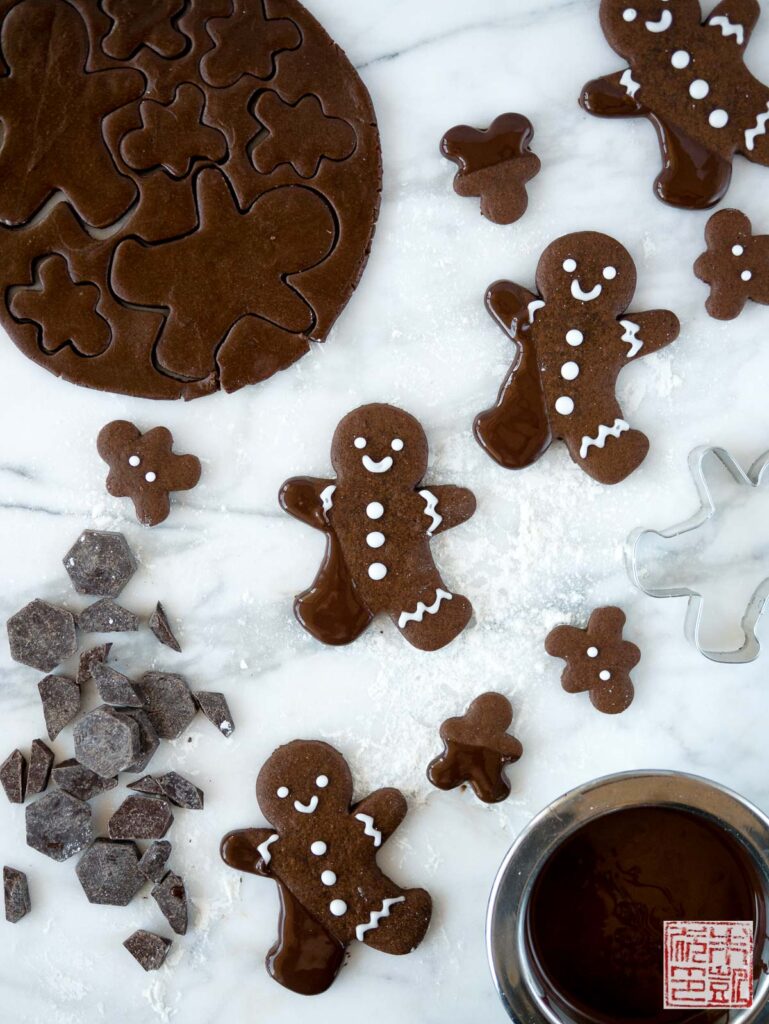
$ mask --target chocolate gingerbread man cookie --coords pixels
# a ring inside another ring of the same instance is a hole
[[[301,625],[321,642],[336,645],[349,643],[359,637],[377,614],[388,614],[407,641],[419,649],[433,651],[450,643],[466,627],[473,610],[468,599],[449,590],[434,563],[430,548],[430,538],[469,519],[475,511],[475,496],[467,489],[451,485],[421,485],[428,461],[428,444],[420,423],[408,413],[389,405],[371,404],[352,411],[340,423],[333,437],[331,459],[337,479],[292,478],[280,490],[280,504],[291,515],[326,534],[327,546],[323,564],[312,586],[295,600],[295,613]]]
[[[733,158],[736,152],[761,165],[769,165],[769,89],[749,72],[743,55],[761,11],[757,0],[722,0],[703,21],[699,0],[601,0],[600,21],[609,44],[629,65],[623,70],[587,83],[579,101],[588,112],[603,117],[646,117],[656,128],[664,166],[654,185],[659,199],[676,206],[699,209],[713,205],[723,197],[730,183]]]
[[[343,963],[347,946],[355,940],[388,954],[409,954],[423,939],[431,918],[431,898],[424,889],[403,889],[381,871],[376,862],[377,853],[400,824],[407,813],[406,801],[397,789],[381,789],[352,805],[353,784],[349,767],[340,753],[324,742],[296,740],[277,749],[261,769],[256,784],[257,802],[273,828],[246,828],[229,833],[220,844],[223,860],[233,868],[273,879],[277,883],[281,902],[278,939],[266,957],[267,970],[274,979],[291,990],[310,996],[327,990]]]
[[[448,719],[440,726],[440,736],[444,743],[444,751],[429,764],[427,771],[428,779],[439,789],[450,790],[468,782],[479,799],[487,803],[503,801],[510,794],[510,786],[504,774],[504,766],[516,763],[523,754],[522,744],[507,732],[514,718],[509,700],[500,693],[487,692],[474,699],[463,716]]]
[[[626,312],[636,287],[636,268],[629,254],[617,240],[597,232],[580,232],[557,239],[543,252],[536,271],[536,293],[510,281],[498,281],[486,291],[486,309],[517,346],[513,366],[499,393],[496,406],[480,414],[475,421],[475,437],[492,458],[506,468],[521,469],[534,463],[556,438],[564,441],[575,463],[597,481],[611,485],[624,479],[640,465],[649,449],[648,437],[628,424],[615,396],[615,382],[623,365],[657,351],[676,340],[680,322],[671,311]]]
[[[753,235],[750,219],[739,210],[720,210],[709,219],[705,232],[707,251],[698,257],[694,265],[694,272],[699,279],[710,285],[710,294],[706,302],[706,309],[711,317],[722,320],[734,319],[740,314],[748,300],[769,305],[769,235]]]

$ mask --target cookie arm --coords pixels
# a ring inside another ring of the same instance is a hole
[[[450,529],[470,519],[476,510],[476,497],[469,489],[453,485],[433,485],[418,491],[426,502],[425,514],[430,520],[427,525],[428,534],[432,536]]]
[[[633,79],[631,69],[627,68],[622,71],[590,81],[583,88],[579,101],[584,110],[592,115],[606,118],[643,116],[647,109],[633,96],[640,88],[640,84]]]
[[[531,324],[537,308],[544,304],[539,297],[527,289],[513,282],[500,280],[490,285],[486,292],[485,303],[487,310],[491,316],[508,336],[515,340],[521,341],[521,331]]]
[[[722,0],[706,19],[706,24],[720,30],[724,36],[730,39],[740,52],[744,51],[750,39],[751,35],[760,15],[760,9],[758,0]]]
[[[640,313],[626,313],[619,322],[624,330],[622,339],[629,347],[627,354],[627,361],[638,359],[658,351],[670,344],[678,337],[680,329],[678,318],[670,310],[654,310]]]
[[[407,803],[401,792],[393,788],[384,788],[374,792],[353,806],[351,813],[356,820],[360,822],[361,829],[371,838],[373,844],[377,848],[384,844],[402,822],[407,812]]]
[[[331,507],[334,483],[330,480],[306,477],[295,477],[285,482],[280,489],[279,498],[281,507],[291,515],[307,525],[319,530],[328,531],[330,526],[325,512]]]
[[[276,833],[270,829],[260,828],[247,828],[230,832],[223,839],[220,846],[220,854],[225,863],[236,870],[250,873],[266,877],[272,877],[268,867],[270,857],[269,852],[269,846],[273,836],[277,837]]]

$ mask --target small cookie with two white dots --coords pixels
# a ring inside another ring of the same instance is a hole
[[[753,235],[750,219],[737,209],[724,209],[713,215],[706,224],[705,235],[707,251],[700,255],[694,265],[695,276],[710,286],[710,294],[706,304],[707,313],[716,320],[732,320],[740,314],[749,299],[761,304],[769,304],[769,235]]]
[[[590,700],[597,710],[607,714],[617,714],[627,709],[634,698],[634,689],[629,673],[640,661],[641,653],[636,645],[622,638],[626,617],[621,608],[610,606],[596,609],[591,614],[586,629],[563,624],[556,627],[545,638],[545,648],[548,654],[562,659],[567,663],[561,677],[562,687],[569,693],[589,692]]]
[[[157,427],[143,433],[132,423],[120,420],[111,422],[101,429],[97,439],[97,451],[110,468],[106,483],[107,490],[113,497],[129,497],[133,502],[138,520],[144,525],[154,526],[164,521],[170,513],[170,492],[192,489],[200,480],[201,466],[199,459],[192,455],[179,455],[173,452],[173,436],[166,427]]]

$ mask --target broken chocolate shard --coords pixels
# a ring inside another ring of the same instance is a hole
[[[167,616],[162,604],[158,602],[154,611],[148,620],[149,627],[159,642],[179,653],[181,652],[181,647],[169,624]]]
[[[10,803],[20,804],[24,802],[27,777],[27,763],[22,753],[16,748],[0,766],[0,782]]]
[[[198,707],[213,725],[226,737],[230,737],[234,731],[234,722],[225,697],[222,693],[206,691],[194,691],[193,697]]]
[[[138,866],[141,873],[150,881],[159,882],[166,874],[167,870],[166,866],[171,853],[171,843],[166,840],[155,840],[148,847],[140,859]]]
[[[140,754],[125,770],[131,773],[138,773],[144,771],[155,753],[159,745],[159,739],[154,727],[144,710],[136,708],[124,708],[121,713],[135,721],[139,729],[140,737]]]
[[[92,667],[92,676],[95,682],[102,701],[107,704],[123,707],[142,707],[142,700],[128,677],[109,666],[98,662]]]
[[[169,923],[174,932],[180,935],[186,934],[188,923],[188,911],[186,890],[182,878],[170,871],[151,889],[151,894]]]
[[[17,923],[32,910],[26,873],[4,865],[3,871],[5,914],[6,920],[10,923]]]
[[[101,777],[110,778],[125,770],[140,757],[142,748],[140,728],[136,721],[126,713],[103,704],[87,714],[77,722],[74,732],[75,759]]]
[[[175,805],[187,809],[203,809],[204,803],[204,793],[190,781],[173,770],[157,777],[157,782],[165,796]]]
[[[159,969],[165,960],[172,944],[171,940],[141,929],[134,932],[123,944],[144,970],[149,972]]]
[[[138,794],[127,797],[109,820],[108,827],[110,839],[160,839],[166,834],[173,821],[173,816],[168,799]]]
[[[90,805],[62,791],[58,790],[45,794],[26,807],[26,840],[28,845],[56,861],[65,861],[90,845],[94,838]]]
[[[54,758],[53,752],[41,739],[35,739],[32,743],[26,789],[26,799],[44,793],[48,785]]]
[[[84,633],[98,633],[129,632],[139,630],[139,621],[137,616],[120,605],[110,598],[104,598],[87,607],[78,617],[78,626]]]
[[[52,771],[52,781],[63,791],[81,800],[86,801],[103,792],[116,788],[118,782],[117,777],[106,778],[98,775],[74,759],[68,759],[55,766]]]
[[[117,842],[99,837],[80,859],[75,872],[90,903],[103,905],[124,906],[128,905],[144,884],[146,879],[139,869],[139,852],[134,842]]]
[[[80,687],[92,679],[94,665],[98,663],[106,663],[112,646],[112,643],[106,643],[94,647],[80,654],[77,678],[77,682]]]
[[[129,784],[127,788],[144,794],[158,796],[163,796],[164,792],[159,783],[152,775],[147,775],[134,782]]]
[[[74,617],[70,612],[39,599],[35,599],[10,618],[7,623],[7,629],[11,656],[15,661],[44,672],[50,672],[77,650],[77,643]]]
[[[137,565],[123,534],[115,532],[85,530],[62,560],[77,593],[115,598],[120,594],[136,570]]]
[[[151,672],[145,674],[135,686],[143,700],[146,711],[159,737],[163,739],[175,739],[186,729],[194,717],[196,709],[187,682],[181,675],[169,673]]]
[[[49,739],[54,740],[65,726],[77,715],[81,704],[81,694],[80,687],[74,679],[66,676],[48,675],[37,684],[43,706],[44,718]]]

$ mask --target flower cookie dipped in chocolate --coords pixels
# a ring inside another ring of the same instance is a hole
[[[387,404],[371,404],[352,411],[340,423],[333,437],[331,459],[337,479],[293,478],[284,483],[279,496],[282,507],[297,519],[327,534],[327,546],[323,563],[312,586],[295,600],[295,613],[301,625],[321,642],[334,645],[350,643],[362,634],[377,614],[388,614],[407,641],[419,649],[433,651],[447,645],[465,629],[473,610],[468,599],[450,591],[435,565],[430,548],[431,537],[469,520],[476,508],[475,497],[468,489],[452,485],[421,485],[427,468],[428,444],[422,427],[412,415]]]
[[[601,117],[647,117],[657,131],[664,167],[654,183],[658,198],[674,206],[701,210],[717,203],[727,191],[731,178],[733,157],[738,152],[756,164],[769,165],[769,88],[751,74],[744,61],[744,52],[760,14],[758,0],[722,0],[703,21],[699,0],[600,0],[600,23],[610,45],[629,65],[624,69],[586,84],[579,102],[588,112]]]
[[[617,240],[598,232],[578,232],[560,238],[547,247],[540,259],[536,274],[536,292],[504,279],[491,285],[486,294],[487,310],[517,347],[512,367],[503,384],[495,406],[477,416],[474,429],[478,442],[494,460],[507,469],[523,469],[538,460],[556,438],[564,441],[575,464],[600,483],[614,484],[623,480],[641,464],[649,449],[648,437],[628,423],[614,393],[616,380],[624,365],[668,346],[679,334],[679,321],[671,311],[626,312],[636,288],[636,268],[627,250]]]
[[[347,946],[356,939],[379,951],[396,955],[410,953],[421,941],[429,925],[432,907],[430,895],[423,889],[403,889],[382,872],[376,862],[378,851],[403,821],[407,811],[406,801],[398,789],[380,789],[352,805],[353,783],[349,767],[340,753],[325,742],[296,740],[277,749],[260,770],[256,786],[258,804],[273,828],[246,828],[229,833],[221,843],[221,856],[230,867],[273,879],[278,885],[281,904],[278,939],[267,955],[266,966],[272,978],[293,991],[307,995],[322,993],[332,984],[344,960]]]

